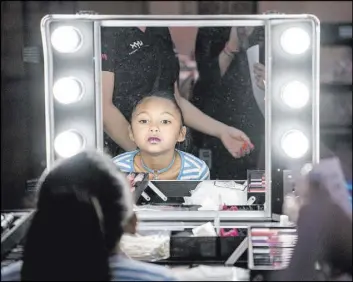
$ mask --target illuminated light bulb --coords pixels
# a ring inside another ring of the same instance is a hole
[[[60,78],[54,85],[53,88],[53,94],[56,100],[61,103],[63,104],[67,104],[74,103],[78,101],[82,98],[84,90],[83,83],[78,80],[78,79],[71,77]]]
[[[309,148],[309,143],[308,139],[301,131],[297,130],[290,130],[283,135],[281,141],[281,146],[283,150],[290,158],[297,159],[303,157],[308,150]]]
[[[60,133],[55,139],[54,142],[54,148],[56,152],[60,157],[64,158],[68,158],[73,156],[80,152],[80,151],[84,149],[84,138],[78,132],[71,130]]]
[[[304,30],[301,28],[295,27],[291,27],[293,28],[289,28],[282,33],[280,40],[281,45],[285,52],[292,55],[299,55],[303,53],[308,50],[309,47],[311,42],[309,34]]]
[[[303,107],[308,103],[309,99],[309,91],[308,87],[304,84],[298,81],[294,81],[286,84],[282,89],[282,91],[281,96],[284,103],[288,106],[293,109],[298,109]]]
[[[82,47],[83,39],[82,35],[79,31],[79,30],[71,26],[63,26],[55,29],[52,34],[51,38],[51,42],[53,46],[54,49],[61,53],[71,53],[75,52],[80,49],[81,45]]]

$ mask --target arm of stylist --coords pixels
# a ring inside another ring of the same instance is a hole
[[[245,133],[233,127],[231,127],[208,116],[201,111],[190,102],[181,96],[179,91],[177,81],[174,84],[174,93],[176,100],[182,111],[186,125],[195,130],[220,139],[223,144],[233,157],[238,158],[242,157],[249,153],[253,147],[249,138]],[[162,62],[172,62],[175,57],[171,35],[168,31],[164,38],[163,58]],[[174,68],[164,63],[161,67],[162,69],[161,76],[165,77],[169,70]],[[231,48],[236,49],[236,38],[233,38],[234,43]],[[171,79],[165,79],[163,80],[169,82]],[[220,59],[223,65],[224,62]],[[222,66],[225,68],[229,66]]]
[[[186,125],[196,130],[208,135],[219,138],[223,144],[229,152],[233,157],[238,158],[242,157],[249,153],[253,146],[250,140],[247,135],[243,132],[233,127],[231,127],[212,118],[206,115],[184,98],[180,94],[177,87],[177,85],[175,82],[175,97],[183,113]]]
[[[105,132],[122,148],[126,151],[131,151],[137,148],[136,147],[135,143],[130,140],[128,130],[129,123],[120,111],[113,103],[113,96],[115,80],[115,55],[116,51],[114,47],[116,38],[109,30],[102,33],[102,95],[103,117],[103,124]]]

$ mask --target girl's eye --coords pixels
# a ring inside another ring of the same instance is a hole
[[[139,123],[144,124],[145,124],[149,121],[145,120],[140,120]]]
[[[161,120],[162,124],[168,124],[172,123],[168,120],[162,120],[162,122]]]

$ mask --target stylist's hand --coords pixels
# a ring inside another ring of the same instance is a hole
[[[238,158],[240,158],[250,153],[254,148],[254,147],[247,135],[243,132],[233,127],[228,126],[224,126],[221,131],[220,138],[222,142],[225,147],[233,157]]]
[[[255,63],[257,64],[254,64],[254,72],[256,83],[256,84],[260,89],[265,90],[265,66],[259,63]]]

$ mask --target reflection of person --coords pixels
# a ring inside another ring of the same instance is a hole
[[[41,179],[39,198],[36,211],[27,235],[24,250],[23,262],[17,262],[1,269],[1,281],[134,281],[142,281],[175,280],[170,272],[163,267],[135,261],[124,256],[119,250],[119,242],[124,232],[135,232],[136,217],[133,211],[133,204],[128,182],[123,174],[119,172],[111,160],[95,152],[83,152],[71,158],[63,161]]]
[[[173,49],[173,45],[168,27],[115,27],[113,28],[103,28],[102,35],[102,65],[103,73],[102,77],[103,89],[103,119],[105,131],[114,141],[106,137],[106,144],[109,148],[111,154],[118,154],[118,148],[115,142],[126,151],[133,150],[137,146],[128,138],[128,119],[132,110],[132,105],[149,93],[153,90],[167,90],[172,91],[179,74],[179,64]],[[186,125],[205,134],[219,138],[230,153],[235,157],[241,157],[248,152],[240,150],[245,142],[250,144],[250,141],[242,131],[219,122],[202,113],[188,101],[180,96],[179,91],[174,91],[175,97],[183,113]]]
[[[300,201],[297,201],[299,213],[298,219],[296,223],[298,231],[298,240],[289,267],[282,273],[274,273],[273,277],[275,281],[317,281],[318,270],[316,266],[318,262],[322,265],[329,264],[330,272],[325,274],[332,277],[326,277],[325,281],[352,281],[352,213],[347,213],[343,202],[349,200],[343,198],[338,201],[331,195],[340,189],[336,187],[328,187],[329,183],[325,183],[314,174],[312,174],[307,181],[301,181],[296,189],[299,193]],[[335,280],[333,276],[345,275],[346,274],[350,275],[349,279]],[[338,185],[337,176],[333,183]],[[334,192],[330,192],[331,189],[335,189]],[[321,267],[323,272],[325,267]]]
[[[213,160],[211,174],[211,179],[246,179],[246,169],[264,169],[261,158],[263,154],[263,141],[265,128],[264,119],[252,92],[251,81],[247,59],[246,48],[259,43],[257,29],[243,29],[243,36],[237,27],[205,27],[198,30],[195,53],[199,73],[199,77],[194,90],[194,102],[203,112],[224,123],[229,124],[246,132],[255,146],[255,150],[249,155],[239,160],[235,160],[229,156],[217,139],[206,137],[199,133],[194,134],[198,147],[211,150]],[[264,77],[257,67],[255,71],[255,75],[259,84],[263,83]],[[245,38],[249,46],[244,46]]]
[[[209,178],[209,170],[205,162],[188,153],[175,149],[176,144],[185,141],[186,129],[184,125],[182,113],[172,93],[168,93],[161,91],[152,94],[148,97],[143,98],[137,105],[133,111],[131,119],[131,125],[129,128],[131,141],[133,139],[139,150],[124,153],[114,158],[114,161],[123,172],[132,172],[134,171],[150,173],[150,179],[171,180],[203,180]]]

